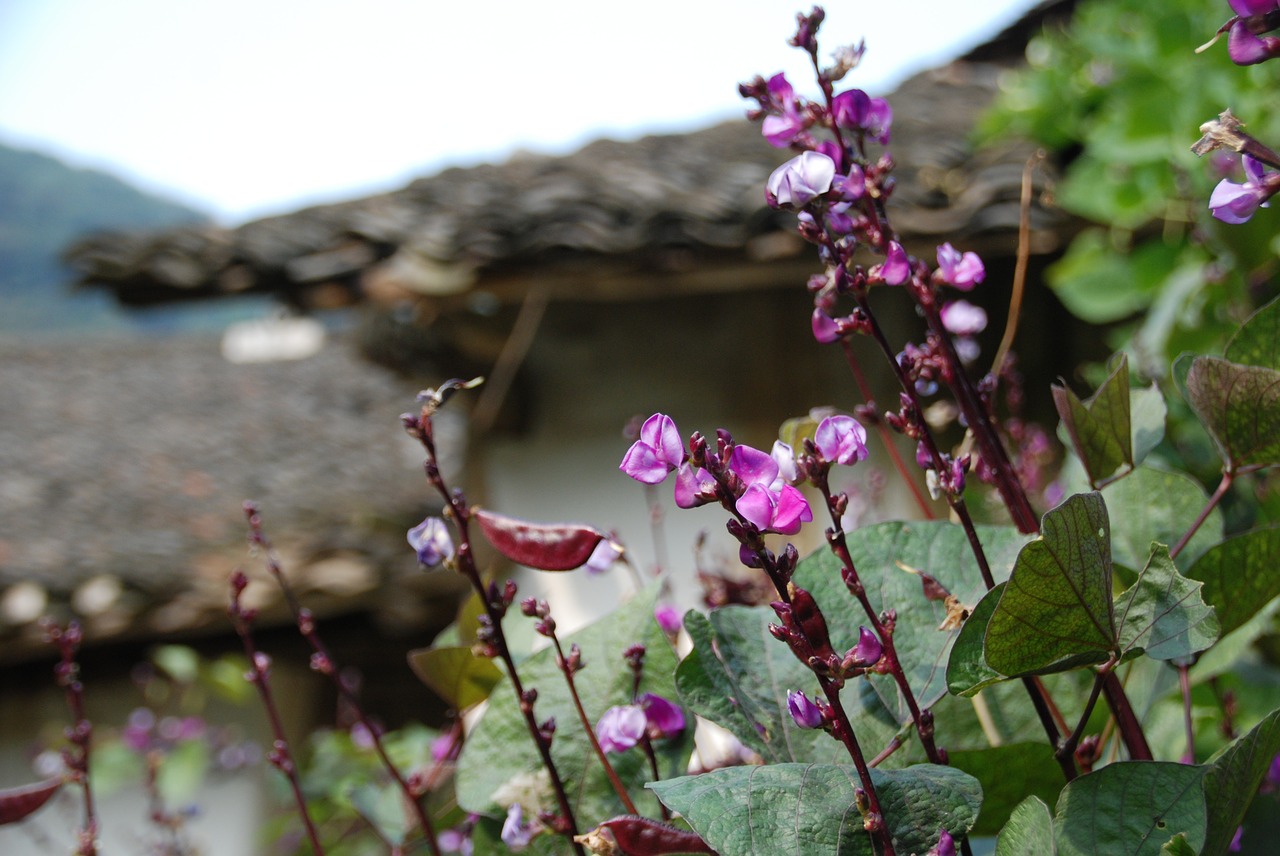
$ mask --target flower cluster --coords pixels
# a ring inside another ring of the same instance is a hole
[[[660,484],[671,473],[676,472],[674,494],[678,507],[691,508],[719,500],[759,531],[791,535],[814,518],[810,505],[796,485],[805,479],[806,471],[798,466],[795,452],[788,444],[778,441],[768,453],[747,445],[733,443],[725,431],[720,433],[719,449],[711,451],[704,437],[695,434],[691,444],[693,451],[687,451],[672,418],[657,412],[643,423],[638,438],[625,454],[619,469],[642,484]],[[816,428],[812,458],[817,464],[852,465],[868,457],[865,428],[847,414],[826,417]]]
[[[644,738],[657,739],[676,736],[685,730],[686,722],[683,710],[677,705],[659,695],[645,693],[636,698],[636,704],[610,707],[602,716],[596,726],[596,733],[602,749],[610,754],[624,752],[639,744]]]

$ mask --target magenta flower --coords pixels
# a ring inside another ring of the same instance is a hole
[[[821,708],[807,697],[803,691],[789,691],[787,698],[788,711],[796,725],[800,728],[805,729],[817,728],[823,725],[825,719]]]
[[[852,657],[856,665],[865,668],[875,665],[881,658],[883,651],[881,642],[874,632],[865,627],[860,627],[859,640],[856,646],[849,653]]]
[[[1229,5],[1237,15],[1246,17],[1254,15],[1261,15],[1280,7],[1280,3],[1275,0],[1228,0]]]
[[[927,853],[926,856],[956,856],[956,850],[953,837],[944,829],[940,829],[938,844]]]
[[[888,246],[885,261],[880,265],[873,267],[869,273],[872,277],[878,276],[880,280],[889,285],[901,285],[909,279],[911,273],[909,259],[905,251],[899,243],[891,241]]]
[[[677,506],[684,509],[693,508],[714,501],[716,484],[714,478],[703,469],[694,467],[686,462],[681,465],[677,471],[674,492],[674,496]]]
[[[820,343],[826,344],[836,341],[840,336],[839,328],[835,320],[820,308],[815,308],[812,313],[811,322],[814,338]]]
[[[645,692],[636,699],[644,713],[647,723],[647,730],[650,737],[655,739],[674,736],[683,731],[687,725],[683,710],[677,705],[662,696]]]
[[[422,523],[408,531],[407,536],[408,543],[415,549],[420,563],[426,567],[435,567],[453,556],[454,549],[447,526],[441,517],[428,517]]]
[[[987,326],[988,319],[985,310],[963,300],[957,300],[943,305],[940,311],[941,320],[943,327],[954,335],[969,336],[979,333]]]
[[[1268,199],[1280,188],[1280,173],[1267,173],[1262,163],[1244,154],[1241,159],[1247,180],[1241,184],[1222,179],[1210,195],[1209,206],[1212,215],[1217,219],[1230,224],[1239,224],[1248,221],[1259,207],[1269,207]]]
[[[519,803],[514,803],[509,807],[507,816],[502,828],[500,836],[504,844],[513,851],[523,850],[532,840],[537,830],[532,824],[523,821],[523,809]]]
[[[602,749],[607,752],[614,753],[624,752],[635,746],[646,733],[647,719],[644,711],[637,705],[613,706],[605,712],[596,725],[596,733]]]
[[[827,462],[849,466],[866,459],[869,453],[865,444],[866,438],[865,429],[852,417],[845,415],[827,416],[817,427],[814,439],[815,445]]]
[[[767,141],[775,147],[785,148],[811,124],[811,119],[800,111],[798,101],[790,84],[782,72],[769,79],[767,87],[774,103],[781,111],[781,115],[768,115],[762,122],[762,132]]]
[[[622,555],[623,551],[620,546],[610,538],[602,538],[582,567],[586,569],[589,574],[594,575],[607,572]]]
[[[802,207],[831,189],[835,173],[835,162],[827,155],[807,150],[776,168],[768,180],[766,188],[766,200],[771,207],[794,209]]]
[[[862,90],[854,89],[837,95],[833,100],[832,107],[833,118],[839,127],[854,130],[865,135],[881,145],[887,144],[890,139],[890,128],[892,120],[892,109],[884,99],[870,97]]]
[[[669,604],[659,604],[655,607],[654,614],[655,619],[664,632],[669,636],[674,636],[682,629],[681,615],[677,608]]]
[[[656,412],[642,424],[639,439],[627,450],[619,469],[634,479],[646,484],[655,485],[664,481],[669,472],[679,467],[684,458],[684,447],[675,424],[670,417]]]
[[[967,252],[962,254],[949,243],[945,243],[937,248],[938,273],[942,281],[962,291],[969,291],[985,279],[985,268],[980,258],[974,252]]]
[[[749,446],[737,445],[730,456],[729,469],[740,478],[747,488],[734,504],[738,513],[762,531],[770,531],[788,535],[798,532],[802,523],[813,520],[812,512],[801,492],[781,479],[779,465],[771,456]]]

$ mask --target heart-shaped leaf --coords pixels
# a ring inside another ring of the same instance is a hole
[[[1112,537],[1113,562],[1133,570],[1140,569],[1147,559],[1152,540],[1173,545],[1188,531],[1207,502],[1208,496],[1199,482],[1184,474],[1142,466],[1128,476],[1107,486],[1102,492],[1108,508]],[[1215,507],[1174,562],[1185,571],[1199,555],[1222,539],[1222,514]]]
[[[1252,729],[1227,746],[1205,765],[1204,791],[1208,821],[1204,854],[1225,854],[1234,835],[1273,760],[1280,751],[1280,710],[1274,710]]]
[[[991,668],[1007,676],[1051,673],[1105,660],[1117,647],[1113,610],[1109,520],[1100,493],[1075,495],[1043,517],[1041,538],[1027,544],[1020,553],[1008,583],[988,623],[984,647],[985,659]]]
[[[1148,656],[1161,660],[1183,658],[1206,649],[1217,640],[1219,629],[1213,607],[1205,604],[1201,597],[1202,582],[1189,580],[1178,573],[1165,544],[1152,543],[1150,556],[1136,583],[1118,598],[1115,611],[1119,618],[1119,638],[1122,653],[1142,649]]]
[[[877,609],[895,608],[897,616],[894,639],[901,664],[921,707],[927,707],[946,693],[945,665],[956,631],[949,622],[947,602],[930,598],[925,592],[922,577],[909,571],[922,571],[951,593],[960,605],[973,605],[986,593],[986,586],[962,528],[943,521],[881,523],[848,534],[849,551],[872,606]],[[839,560],[825,548],[801,561],[795,575],[796,584],[810,591],[824,609],[834,646],[844,651],[858,641],[859,626],[869,623],[842,583]],[[978,526],[977,532],[996,582],[1006,579],[1027,537],[1010,526]],[[897,689],[890,675],[872,675],[871,680],[885,699],[897,700]],[[908,715],[904,708],[897,717],[905,723]]]
[[[855,789],[860,783],[854,767],[825,764],[780,764],[729,768],[649,784],[666,806],[680,813],[713,849],[723,854],[767,853],[778,856],[872,856],[876,851],[855,807]],[[943,828],[957,838],[973,826],[983,797],[977,780],[954,768],[923,764],[897,771],[870,771],[897,853],[923,853],[938,844],[939,830]]]
[[[986,687],[1003,681],[1007,678],[989,666],[984,655],[984,645],[988,625],[1007,584],[1002,582],[988,592],[975,607],[964,624],[951,650],[947,670],[948,692],[970,697]]]
[[[1265,305],[1251,315],[1233,336],[1224,351],[1224,356],[1227,360],[1244,365],[1257,366],[1280,370],[1280,297]]]
[[[1095,856],[1102,853],[1129,854],[1133,856],[1158,856],[1164,843],[1181,832],[1197,850],[1204,844],[1208,818],[1202,788],[1203,768],[1175,763],[1143,761],[1114,763],[1074,780],[1064,788],[1056,807],[1056,843],[1058,856]]]
[[[1056,856],[1057,851],[1054,839],[1054,819],[1048,805],[1038,797],[1029,796],[1016,807],[997,838],[995,856],[1025,856],[1030,853],[1042,856]]]
[[[767,607],[751,608],[732,606],[713,611],[709,618],[691,610],[685,617],[685,626],[694,646],[677,668],[676,683],[682,700],[692,711],[726,729],[769,763],[829,759],[834,746],[829,735],[820,730],[799,729],[787,711],[787,692],[794,689],[812,695],[818,683],[812,671],[795,657],[790,648],[773,637],[767,628],[777,615]]]
[[[1135,468],[1132,441],[1129,378],[1127,356],[1122,356],[1117,366],[1089,400],[1083,402],[1066,386],[1052,385],[1051,390],[1056,409],[1088,474],[1091,485],[1097,488],[1122,476]]]
[[[1185,357],[1179,360],[1174,373],[1185,371],[1184,389],[1188,401],[1212,437],[1229,471],[1270,466],[1280,462],[1280,371],[1271,368],[1238,364],[1224,359],[1200,356],[1192,358],[1187,368]]]
[[[502,671],[489,659],[475,654],[470,648],[457,646],[421,648],[408,653],[408,661],[414,673],[452,707],[458,710],[464,710],[486,699],[492,689],[502,678]]]
[[[652,586],[592,625],[560,639],[565,648],[576,642],[580,647],[585,668],[576,675],[576,685],[589,721],[595,724],[609,707],[632,702],[633,676],[621,658],[625,649],[639,643],[647,648],[641,693],[650,692],[673,700],[677,698],[673,677],[676,666],[676,654],[652,615],[658,590]],[[458,804],[465,810],[498,818],[505,813],[508,801],[499,803],[496,796],[542,781],[542,762],[507,678],[492,690],[486,712],[468,737],[458,762],[456,782]],[[559,725],[550,751],[566,786],[581,830],[625,812],[578,721],[577,713],[552,648],[544,648],[520,663],[520,676],[526,689],[537,689],[534,713],[539,723],[553,716]],[[643,752],[638,748],[612,755],[610,761],[643,815],[656,815],[657,804],[640,786],[653,777]],[[655,741],[661,777],[684,774],[692,747],[692,717],[681,737]],[[543,794],[547,810],[555,806],[549,794]],[[547,836],[549,842],[563,842],[562,838]]]
[[[1228,634],[1246,622],[1259,610],[1280,593],[1280,575],[1275,571],[1280,565],[1280,526],[1250,531],[1227,539],[1202,555],[1188,571],[1187,576],[1205,583],[1202,594],[1205,601],[1215,607],[1222,636]]]

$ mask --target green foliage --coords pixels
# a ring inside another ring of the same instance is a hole
[[[654,782],[649,785],[668,807],[681,813],[694,829],[720,854],[764,853],[801,856],[851,856],[876,853],[871,836],[862,829],[862,817],[852,809],[859,780],[855,770],[845,765],[787,763],[756,767],[732,767],[696,776]],[[981,803],[981,789],[975,779],[953,768],[921,764],[901,771],[871,772],[896,852],[923,853],[937,844],[940,828],[958,836],[974,825]]]
[[[1071,158],[1054,197],[1067,210],[1102,226],[1081,233],[1049,275],[1050,284],[1069,310],[1086,321],[1108,324],[1150,310],[1143,322],[1126,326],[1115,342],[1137,356],[1142,374],[1158,377],[1182,350],[1210,351],[1232,330],[1232,306],[1250,298],[1247,289],[1255,270],[1273,264],[1272,243],[1280,224],[1268,211],[1243,226],[1227,226],[1209,217],[1206,200],[1219,175],[1189,151],[1201,125],[1229,106],[1261,140],[1280,140],[1280,120],[1273,97],[1280,75],[1275,62],[1242,69],[1229,61],[1224,40],[1197,56],[1192,49],[1207,40],[1231,12],[1223,3],[1183,0],[1154,4],[1133,0],[1098,0],[1079,4],[1068,26],[1034,37],[1027,50],[1029,68],[1008,78],[995,108],[980,121],[979,138],[989,141],[1011,135],[1028,136]]]
[[[621,658],[624,650],[637,642],[646,646],[644,678],[639,690],[672,699],[678,698],[674,682],[677,657],[653,617],[657,589],[650,589],[628,601],[604,619],[562,639],[562,645],[579,644],[586,667],[577,677],[578,690],[589,721],[594,725],[609,707],[631,703],[634,677]],[[509,684],[505,680],[493,689],[485,715],[470,733],[458,765],[457,799],[463,809],[496,818],[504,817],[508,806],[519,793],[538,792],[542,763]],[[579,723],[564,677],[555,663],[554,650],[546,648],[520,663],[520,677],[525,686],[537,689],[536,715],[539,722],[553,716],[559,726],[552,745],[552,756],[571,793],[572,806],[584,829],[624,811]],[[639,749],[613,755],[610,760],[642,812],[654,816],[658,808],[639,786],[651,777],[645,757]],[[685,772],[692,747],[692,727],[677,738],[654,741],[663,778]],[[565,840],[541,835],[534,840],[534,852],[562,852]],[[537,795],[548,805],[546,793]]]

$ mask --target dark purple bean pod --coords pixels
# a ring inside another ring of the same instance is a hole
[[[502,555],[519,564],[546,571],[564,571],[576,569],[586,563],[597,546],[607,536],[598,530],[581,524],[546,524],[532,523],[498,514],[482,508],[473,508],[472,513],[489,543]]]
[[[647,818],[627,815],[613,818],[600,824],[600,828],[609,830],[621,856],[663,856],[667,854],[681,854],[692,853],[715,854],[714,850],[695,832],[679,829],[671,825]]]
[[[43,781],[14,788],[0,789],[0,826],[22,820],[39,809],[56,793],[63,783],[63,778],[55,777]]]

